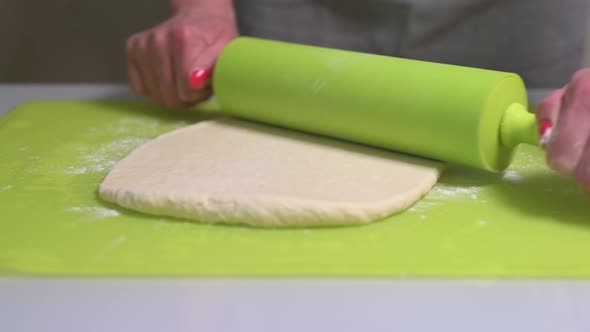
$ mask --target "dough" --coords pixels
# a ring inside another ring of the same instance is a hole
[[[404,210],[428,192],[437,181],[440,169],[439,163],[354,144],[239,120],[224,119],[203,122],[165,134],[139,147],[114,167],[100,186],[101,198],[127,208],[151,214],[192,219],[206,223],[225,223],[275,227],[288,226],[314,226],[364,224]]]

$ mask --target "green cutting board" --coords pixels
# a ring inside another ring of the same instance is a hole
[[[4,274],[122,276],[358,276],[415,277],[590,277],[590,198],[582,193],[571,180],[550,172],[545,165],[543,152],[533,147],[521,147],[512,166],[505,174],[491,174],[476,170],[451,166],[431,193],[407,211],[367,226],[317,229],[263,229],[218,225],[204,225],[194,222],[149,216],[116,207],[101,201],[97,196],[97,187],[112,166],[138,145],[160,134],[214,115],[207,112],[174,112],[161,110],[138,102],[63,101],[27,103],[12,111],[0,121],[0,271]]]

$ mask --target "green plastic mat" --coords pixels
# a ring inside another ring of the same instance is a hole
[[[117,276],[302,276],[437,277],[580,277],[590,277],[590,198],[582,193],[570,179],[551,173],[545,165],[543,152],[533,147],[522,147],[517,153],[515,162],[505,174],[494,174],[458,167],[450,167],[430,194],[407,211],[371,225],[326,229],[258,229],[245,227],[210,225],[143,215],[101,202],[97,196],[97,186],[113,165],[138,145],[164,132],[201,120],[207,116],[197,113],[164,111],[138,102],[65,101],[27,103],[14,110],[0,121],[0,270],[2,274]]]

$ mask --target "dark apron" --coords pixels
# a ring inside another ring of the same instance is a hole
[[[404,1],[388,0],[234,0],[240,31],[245,35],[344,49],[423,60],[516,72],[522,75],[529,87],[559,87],[566,83],[574,72],[581,66],[584,49],[588,0],[408,0]]]

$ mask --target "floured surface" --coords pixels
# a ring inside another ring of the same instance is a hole
[[[429,191],[438,179],[440,164],[376,149],[238,120],[225,119],[204,122],[166,134],[140,147],[114,167],[100,187],[100,194],[103,199],[131,209],[152,214],[192,219],[207,223],[239,223],[260,226],[297,226],[363,224],[383,218],[407,208]]]

